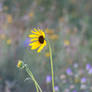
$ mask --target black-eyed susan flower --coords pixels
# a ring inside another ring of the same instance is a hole
[[[42,50],[46,45],[45,34],[42,29],[40,29],[32,28],[34,29],[30,31],[33,33],[28,35],[30,39],[29,47],[30,45],[31,47],[31,49],[34,50],[38,48],[37,53],[38,51],[38,53],[42,51]]]

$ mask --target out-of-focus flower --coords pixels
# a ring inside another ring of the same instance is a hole
[[[24,20],[25,22],[30,20],[30,17],[28,15],[24,15],[22,18],[23,22]]]
[[[75,87],[76,86],[72,84],[71,86],[70,84],[70,89],[74,89]]]
[[[86,77],[82,77],[84,78],[81,78],[81,83],[86,83],[87,80]]]
[[[45,34],[42,29],[37,28],[39,29],[33,28],[34,29],[30,31],[34,34],[30,34],[27,36],[31,39],[30,40],[29,46],[31,46],[31,49],[34,50],[38,48],[37,53],[38,51],[38,53],[42,51],[42,50],[46,45],[47,43],[45,38]]]
[[[92,67],[91,67],[88,72],[88,74],[92,74]]]
[[[12,41],[10,40],[12,39],[9,39],[6,41],[7,45],[10,45]]]
[[[51,35],[48,37],[52,40],[56,40],[60,37],[58,35],[54,34],[52,35]]]
[[[48,53],[47,51],[45,54],[45,57],[49,57],[50,55],[49,51]]]
[[[74,68],[78,68],[78,64],[76,62],[74,65]]]
[[[1,34],[0,37],[3,41],[6,37],[6,35],[5,34]]]
[[[70,41],[68,40],[64,40],[64,46],[69,46],[70,45]]]
[[[74,78],[79,78],[79,74],[78,73],[74,75],[76,77]]]
[[[80,89],[86,89],[87,86],[83,84],[80,86]]]
[[[69,75],[72,75],[72,71],[71,68],[67,68],[66,72],[68,76]]]
[[[62,83],[65,83],[63,84],[67,83],[67,80],[62,80]]]
[[[50,83],[52,79],[50,75],[47,75],[46,78],[46,82],[47,84]]]
[[[54,87],[55,91],[56,92],[58,92],[59,91],[59,87],[57,86]]]
[[[66,77],[63,73],[61,76],[60,74],[60,79],[63,79],[61,80],[66,79]]]
[[[33,17],[34,16],[34,12],[30,12],[29,15],[31,17]]]
[[[73,90],[72,92],[77,92],[77,90]]]
[[[90,64],[86,64],[86,70],[90,70],[91,66]]]
[[[67,88],[63,91],[66,92],[70,92],[70,90],[71,89]]]
[[[75,78],[74,82],[75,80],[75,83],[79,83],[80,81],[80,79],[79,78]]]
[[[8,23],[12,23],[13,19],[11,15],[9,14],[8,13],[7,18]]]
[[[54,32],[54,30],[52,29],[47,29],[44,31],[48,34],[53,34]]]
[[[18,68],[22,68],[23,66],[23,61],[19,60],[18,61],[17,66]]]

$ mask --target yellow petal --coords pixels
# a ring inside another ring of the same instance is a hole
[[[40,32],[35,28],[32,29],[35,30],[36,32]]]
[[[35,35],[31,34],[29,36],[30,38],[35,37],[39,37],[39,35]]]
[[[42,51],[42,50],[46,45],[46,41],[44,41],[44,45],[43,43],[37,51],[38,53]]]
[[[44,34],[43,30],[39,29],[38,30],[34,28],[34,30],[37,32],[32,31],[32,33],[39,34],[40,37],[42,34],[45,39],[45,32]]]
[[[31,39],[31,41],[37,41],[38,39],[39,38],[35,38]]]
[[[38,48],[40,45],[39,41],[38,43],[37,41],[32,47],[31,49],[33,50]]]
[[[33,28],[32,33],[38,34],[39,36],[42,35],[45,39],[45,33],[42,31],[44,30]],[[35,31],[36,32],[33,31],[34,29]]]
[[[35,34],[40,35],[40,32],[36,31],[36,32],[32,30],[31,32]]]
[[[45,39],[45,34],[40,28],[39,30],[40,32],[43,36]]]
[[[32,46],[38,43],[38,41],[37,41],[30,43],[29,46]]]

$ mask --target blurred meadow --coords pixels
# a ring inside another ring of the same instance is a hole
[[[18,60],[22,60],[27,64],[28,64],[35,77],[43,91],[44,92],[52,92],[51,81],[50,63],[48,46],[45,47],[41,53],[38,53],[34,50],[33,52],[27,45],[27,41],[26,43],[27,36],[32,28],[40,26],[41,29],[43,29],[47,36],[50,41],[53,53],[54,70],[55,82],[55,92],[92,92],[92,30],[92,0],[0,0],[0,92],[36,92],[36,90],[34,84],[25,71],[26,70],[21,70],[16,67]]]

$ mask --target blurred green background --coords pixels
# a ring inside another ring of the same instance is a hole
[[[92,4],[92,0],[0,0],[0,92],[36,92],[35,87],[32,81],[27,74],[25,70],[20,70],[16,67],[17,63],[18,60],[22,60],[27,64],[28,64],[36,78],[38,82],[43,90],[43,92],[52,92],[51,84],[51,80],[48,81],[48,76],[50,77],[51,76],[50,69],[50,64],[48,46],[46,46],[44,50],[39,54],[35,51],[31,51],[29,47],[27,47],[25,40],[33,27],[37,27],[39,25],[44,31],[48,37],[50,41],[53,52],[54,71],[55,77],[55,91],[58,92],[92,92]]]

